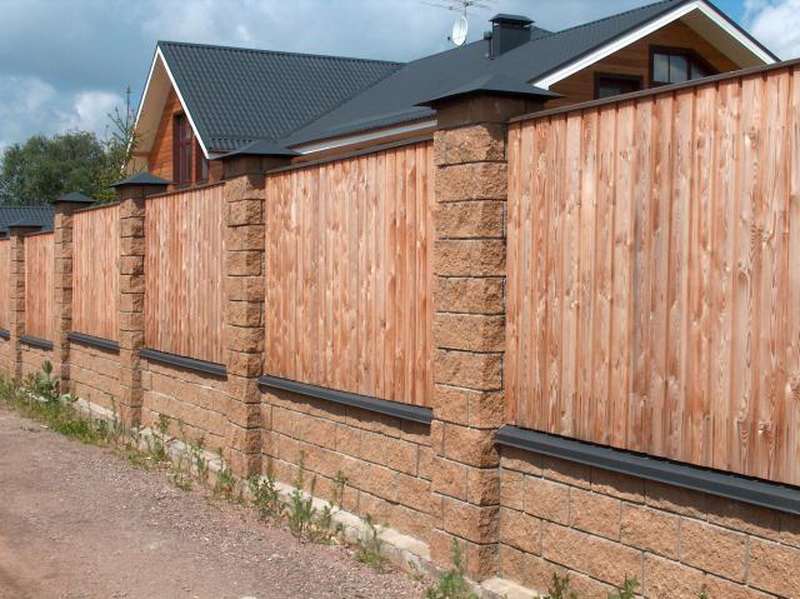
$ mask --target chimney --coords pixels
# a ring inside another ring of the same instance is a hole
[[[531,25],[533,21],[525,16],[505,14],[497,14],[490,20],[492,24],[492,32],[486,36],[489,40],[490,49],[489,54],[489,58],[494,58],[503,54],[531,40]]]

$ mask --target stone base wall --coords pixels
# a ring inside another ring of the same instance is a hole
[[[103,349],[76,343],[72,343],[70,349],[70,393],[108,410],[119,410],[118,399],[120,373],[120,368],[118,352]]]
[[[347,479],[342,499],[344,509],[362,516],[371,515],[378,522],[428,542],[432,525],[431,514],[432,497],[430,487],[433,453],[430,441],[430,427],[321,400],[294,395],[286,392],[269,392],[262,395],[262,419],[266,428],[263,437],[263,463],[265,472],[271,472],[282,482],[293,483],[297,477],[300,452],[305,452],[306,490],[314,483],[314,495],[330,500],[334,499],[336,477],[339,472]]]
[[[188,441],[194,443],[201,439],[205,440],[205,447],[212,451],[224,448],[227,419],[226,413],[227,397],[224,378],[200,373],[146,360],[142,360],[142,386],[143,390],[142,425],[157,429],[160,415],[168,417],[170,421],[170,434],[177,437],[185,432]],[[183,426],[183,431],[178,429],[181,422]]]
[[[10,376],[13,371],[13,344],[11,340],[0,338],[0,373],[6,376]]]
[[[572,586],[581,598],[604,597],[626,578],[636,578],[641,584],[639,592],[649,599],[698,599],[704,590],[709,599],[800,597],[800,517],[717,497],[503,447],[501,462],[501,489],[499,575],[541,592],[546,592],[554,574],[570,576]]]
[[[23,343],[22,346],[22,377],[26,378],[29,374],[42,372],[43,364],[46,362],[53,364],[54,359],[52,350],[46,350]]]

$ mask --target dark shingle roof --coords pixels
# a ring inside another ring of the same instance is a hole
[[[159,41],[159,45],[201,137],[212,151],[230,151],[257,139],[277,140],[316,118],[399,68],[402,64],[392,62],[300,54]]]
[[[29,223],[33,226],[40,226],[45,230],[52,230],[54,217],[54,208],[50,205],[24,206],[10,206],[0,205],[0,236],[7,236],[9,225],[19,222]]]
[[[443,95],[476,79],[491,74],[501,75],[522,82],[532,82],[598,48],[690,0],[663,0],[663,1],[551,34],[540,29],[533,32],[532,41],[493,59],[488,59],[488,43],[482,40],[409,63],[375,85],[315,121],[291,134],[282,143],[292,145],[327,137],[356,133],[371,128],[431,117],[435,114],[431,109],[414,106],[431,98]]]

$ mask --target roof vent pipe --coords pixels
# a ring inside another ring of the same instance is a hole
[[[502,14],[497,14],[490,20],[492,24],[492,33],[485,36],[489,41],[490,50],[489,57],[494,58],[530,41],[532,20],[526,17],[518,15]]]

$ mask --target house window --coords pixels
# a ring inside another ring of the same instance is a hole
[[[642,77],[634,76],[611,74],[597,74],[595,82],[595,99],[601,99],[642,90]]]
[[[192,153],[194,141],[191,127],[185,114],[179,114],[175,116],[174,127],[174,182],[179,185],[192,183]]]
[[[699,78],[706,77],[714,73],[713,69],[691,50],[679,49],[669,49],[657,48],[652,51],[651,81],[654,86],[676,83],[680,83]]]

